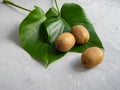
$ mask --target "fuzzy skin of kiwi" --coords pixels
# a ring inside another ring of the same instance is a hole
[[[74,36],[70,33],[69,32],[65,32],[61,34],[60,34],[55,41],[55,45],[57,50],[62,52],[66,52],[70,50],[75,44],[75,40]]]
[[[87,41],[91,38],[90,37],[88,30],[82,25],[76,25],[72,27],[70,32],[73,34],[76,40],[76,43],[79,44],[83,44],[87,42],[89,42]]]
[[[85,67],[90,68],[94,67],[102,62],[103,58],[104,58],[104,54],[102,50],[100,48],[96,47],[92,47],[87,49],[82,53],[81,60],[82,62]]]

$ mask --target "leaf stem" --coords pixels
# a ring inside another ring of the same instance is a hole
[[[9,0],[3,0],[3,4],[4,3],[15,6],[16,7],[24,10],[30,12],[31,10],[25,8],[18,5],[17,5]]]
[[[60,11],[58,5],[57,0],[54,0],[55,2],[56,7],[58,11],[59,16],[60,15]]]

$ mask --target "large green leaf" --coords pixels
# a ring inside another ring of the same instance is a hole
[[[23,21],[20,26],[20,31],[19,29],[20,34],[20,38],[23,48],[34,58],[41,61],[45,62],[46,64],[47,65],[63,56],[64,56],[65,53],[61,53],[57,51],[56,50],[53,44],[50,44],[44,41],[47,41],[43,39],[47,39],[47,37],[46,32],[43,28],[44,28],[42,24],[46,19],[46,18],[43,12],[39,7],[34,7],[36,8],[32,11],[30,13]],[[44,36],[42,35],[46,35],[46,36]]]

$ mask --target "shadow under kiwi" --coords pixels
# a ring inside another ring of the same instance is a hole
[[[72,69],[77,72],[84,72],[90,70],[90,69],[85,67],[81,61],[82,60],[78,59],[74,61],[71,66],[72,66]]]

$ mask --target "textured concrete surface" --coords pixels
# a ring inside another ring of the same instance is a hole
[[[95,28],[98,35],[101,39],[105,48],[105,57],[103,62],[98,66],[92,69],[87,69],[83,67],[80,61],[80,58],[81,54],[77,53],[68,53],[67,55],[56,62],[52,64],[47,68],[46,68],[40,63],[30,57],[30,55],[21,48],[18,35],[19,25],[24,18],[25,18],[28,13],[22,10],[18,9],[14,8],[16,7],[7,6],[1,3],[3,1],[1,0],[0,1],[0,90],[120,90],[120,57],[119,59],[120,53],[120,0],[58,0],[60,8],[62,4],[66,2],[70,2],[77,3],[83,7],[88,17],[94,25]],[[14,2],[29,9],[33,9],[33,6],[37,5],[41,7],[42,9],[46,11],[50,7],[54,5],[53,0],[11,0]]]

